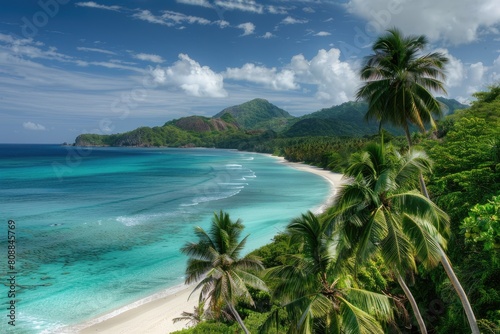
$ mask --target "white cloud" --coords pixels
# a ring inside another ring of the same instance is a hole
[[[315,13],[315,10],[313,8],[309,7],[304,7],[302,10],[307,13]]]
[[[263,6],[259,4],[252,0],[217,0],[216,2],[215,0],[215,5],[223,8],[227,10],[238,10],[257,13],[262,15],[263,11]]]
[[[199,17],[187,15],[181,13],[170,11],[163,11],[162,14],[161,18],[167,22],[171,21],[175,24],[179,24],[186,23],[193,24],[195,23],[203,25],[209,24],[211,23],[209,20]]]
[[[139,11],[133,14],[132,17],[151,23],[156,24],[170,26],[174,25],[170,22],[166,22],[160,17],[156,16],[153,14],[148,10],[139,10]]]
[[[313,36],[321,36],[319,37],[329,36],[332,34],[330,33],[325,31],[321,31],[317,33]]]
[[[408,34],[423,34],[432,40],[444,40],[453,44],[468,43],[477,40],[479,33],[493,33],[492,29],[500,23],[500,7],[497,0],[462,0],[458,2],[454,0],[422,0],[418,1],[402,0],[350,0],[347,5],[347,10],[369,21],[364,27],[358,27],[369,36],[372,37],[392,26],[398,27]]]
[[[95,48],[81,47],[77,47],[77,49],[78,51],[93,52],[101,53],[111,55],[116,55],[116,53],[108,50],[101,49]]]
[[[175,62],[172,66],[165,68],[157,67],[151,70],[152,76],[157,83],[181,88],[186,94],[198,97],[226,97],[227,93],[223,87],[223,76],[214,72],[207,66],[202,66],[185,54],[179,54],[179,60]]]
[[[280,69],[274,68],[269,68],[248,63],[239,68],[228,68],[225,73],[225,79],[242,80],[262,85],[277,90],[294,90],[300,88],[300,84],[304,84],[316,86],[316,97],[326,103],[339,104],[353,99],[356,89],[360,83],[356,72],[350,63],[340,61],[340,50],[333,48],[329,50],[319,50],[316,56],[308,61],[302,54],[294,56],[289,64]]]
[[[185,14],[172,11],[162,11],[162,13],[159,17],[148,10],[140,10],[132,15],[135,18],[146,21],[150,23],[158,24],[168,26],[173,26],[186,23],[191,24],[196,24],[206,25],[211,23],[211,21],[200,17],[185,15]]]
[[[442,52],[449,60],[445,68],[446,72],[445,88],[446,88],[449,97],[455,98],[462,102],[470,102],[470,96],[474,93],[485,89],[488,85],[498,81],[499,77],[495,79],[495,62],[493,62],[493,66],[485,66],[482,62],[470,63],[464,63],[453,55],[446,49],[441,48],[433,51]],[[498,68],[500,71],[500,66]]]
[[[30,38],[25,39],[15,38],[13,36],[2,34],[0,32],[0,42],[3,42],[5,44],[4,48],[9,50],[9,52],[13,55],[17,57],[25,57],[33,59],[38,58],[42,59],[55,60],[63,62],[74,62],[74,58],[70,56],[57,52],[57,48],[53,47],[48,47],[44,49],[41,47],[45,45],[39,42],[35,42]]]
[[[339,104],[353,99],[356,89],[360,83],[356,72],[350,63],[340,61],[340,50],[333,48],[327,51],[323,49],[319,50],[316,56],[308,61],[302,54],[294,56],[288,66],[295,74],[299,82],[317,85],[316,97],[322,100],[330,102],[334,104]]]
[[[28,130],[39,131],[44,131],[46,130],[45,126],[44,126],[40,124],[29,121],[23,123],[23,128]]]
[[[308,22],[308,20],[306,20],[296,19],[290,16],[287,16],[286,18],[281,21],[281,24],[287,25],[296,24],[303,24]]]
[[[88,1],[90,2],[81,2],[75,3],[75,5],[81,7],[85,7],[101,9],[114,11],[118,11],[123,7],[114,5],[112,6],[102,5],[92,1]]]
[[[266,7],[267,11],[272,14],[279,14],[283,15],[288,13],[288,12],[287,8],[283,7],[279,7],[270,5]]]
[[[445,85],[448,87],[458,87],[462,85],[464,80],[467,76],[467,71],[464,65],[461,60],[456,58],[449,53],[447,49],[436,49],[435,52],[440,52],[448,58],[448,63],[445,68],[446,76]]]
[[[242,35],[243,36],[245,36],[253,34],[255,29],[255,25],[253,23],[249,22],[245,23],[243,23],[238,25],[237,28],[239,28],[243,30],[244,31]]]
[[[485,74],[488,69],[484,66],[482,62],[476,62],[478,63],[471,64],[469,68],[469,77],[472,82],[477,83],[482,82]]]
[[[221,28],[223,29],[224,28],[228,27],[230,25],[229,22],[228,22],[224,20],[216,20],[218,21],[214,21],[213,24],[217,25]]]
[[[162,57],[158,55],[154,54],[138,53],[140,54],[134,54],[133,57],[140,60],[152,62],[157,63],[163,63],[164,61]]]
[[[295,76],[293,71],[286,69],[279,71],[275,68],[268,68],[261,66],[257,66],[254,64],[248,63],[239,68],[228,68],[225,73],[226,78],[237,80],[243,80],[263,85],[276,90],[292,90],[300,87],[295,82]]]
[[[275,35],[270,32],[266,32],[265,34],[261,36],[261,37],[265,39],[269,39],[277,36],[275,36]]]
[[[493,65],[491,71],[491,80],[498,83],[500,80],[500,56],[494,60]]]
[[[176,0],[177,3],[200,6],[210,8],[213,6],[206,0]]]

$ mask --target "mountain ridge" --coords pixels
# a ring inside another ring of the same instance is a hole
[[[359,137],[377,133],[379,125],[376,121],[366,122],[363,117],[368,107],[366,103],[350,101],[337,106],[322,109],[315,112],[298,117],[293,116],[284,110],[264,99],[258,98],[244,103],[226,108],[211,117],[199,116],[190,116],[168,121],[162,126],[152,127],[140,127],[134,130],[123,133],[108,135],[84,134],[78,136],[75,140],[74,146],[129,146],[148,147],[155,146],[178,147],[194,147],[192,146],[238,148],[239,142],[260,136],[267,138],[274,138],[278,136],[287,137],[332,136],[342,137],[346,136]],[[438,98],[443,105],[443,113],[448,114],[453,113],[457,108],[469,107],[452,99]],[[390,132],[397,135],[402,134],[399,129],[383,126]]]

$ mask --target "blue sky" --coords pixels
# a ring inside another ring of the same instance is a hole
[[[140,126],[158,126],[169,120],[191,115],[212,116],[224,108],[256,98],[264,98],[297,116],[351,100],[360,84],[357,74],[364,56],[370,54],[370,46],[374,39],[390,27],[397,27],[407,34],[425,34],[430,42],[428,51],[441,51],[449,57],[446,85],[448,96],[464,102],[472,100],[471,94],[500,81],[500,7],[497,0],[346,0],[342,1],[320,0],[181,0],[71,1],[67,0],[11,1],[2,0],[0,14],[0,143],[49,143],[72,142],[77,135],[87,132],[105,134],[127,131]]]

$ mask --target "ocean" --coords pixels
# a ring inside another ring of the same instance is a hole
[[[0,333],[56,333],[63,327],[80,323],[137,300],[183,283],[186,258],[178,251],[186,241],[197,241],[192,231],[195,226],[208,227],[214,212],[227,211],[234,220],[240,218],[245,226],[244,235],[250,234],[245,252],[250,251],[267,243],[294,218],[307,211],[317,209],[328,197],[330,184],[320,176],[291,168],[273,157],[253,153],[213,149],[133,148],[83,148],[55,145],[0,144],[0,218],[3,222],[0,229],[0,274],[2,278],[0,324]],[[8,325],[14,315],[15,327]],[[15,237],[15,243],[8,241],[8,236]]]

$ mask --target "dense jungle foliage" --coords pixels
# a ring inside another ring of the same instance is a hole
[[[440,120],[436,132],[412,135],[414,149],[425,151],[432,161],[432,171],[424,174],[432,201],[450,217],[446,252],[473,308],[481,333],[498,333],[500,329],[500,114],[500,86],[493,86],[488,91],[475,94],[476,100],[469,108],[458,111]],[[289,301],[294,297],[282,293],[291,287],[283,286],[280,277],[295,277],[286,274],[289,267],[308,268],[305,264],[314,262],[327,245],[323,235],[330,233],[322,228],[322,222],[326,221],[326,214],[319,217],[304,216],[291,224],[285,233],[275,236],[272,243],[255,251],[250,255],[260,257],[265,270],[253,272],[267,283],[268,292],[250,288],[254,307],[247,302],[237,302],[236,308],[249,332],[284,333],[293,331],[293,307],[284,308],[277,296]],[[339,300],[339,315],[348,316],[344,303],[351,298],[350,289],[380,293],[391,300],[392,319],[367,313],[362,316],[379,318],[380,330],[387,333],[419,333],[418,327],[410,305],[383,253],[378,253],[356,266],[354,253],[338,255],[325,269],[325,279],[336,272],[342,279],[334,281]],[[274,132],[266,132],[245,142],[241,149],[272,153],[286,157],[289,161],[301,161],[339,172],[346,172],[353,161],[367,146],[382,141],[380,136],[349,138],[317,137],[279,138]],[[462,306],[440,264],[430,266],[417,257],[416,269],[407,282],[424,320],[428,333],[471,333]],[[208,317],[197,326],[177,333],[239,333],[241,327],[229,317],[224,320],[215,320]],[[386,147],[393,147],[402,154],[409,149],[405,137],[395,137],[385,132],[383,137]],[[332,320],[311,322],[317,327],[310,328],[308,332],[327,333]],[[328,310],[311,303],[310,316],[330,314]],[[306,239],[297,237],[300,227],[308,226],[315,234]],[[309,270],[321,270],[324,259]],[[384,303],[379,297],[371,296],[371,302]],[[304,280],[303,285],[312,287],[315,283]],[[335,260],[341,258],[343,263],[338,269]]]

